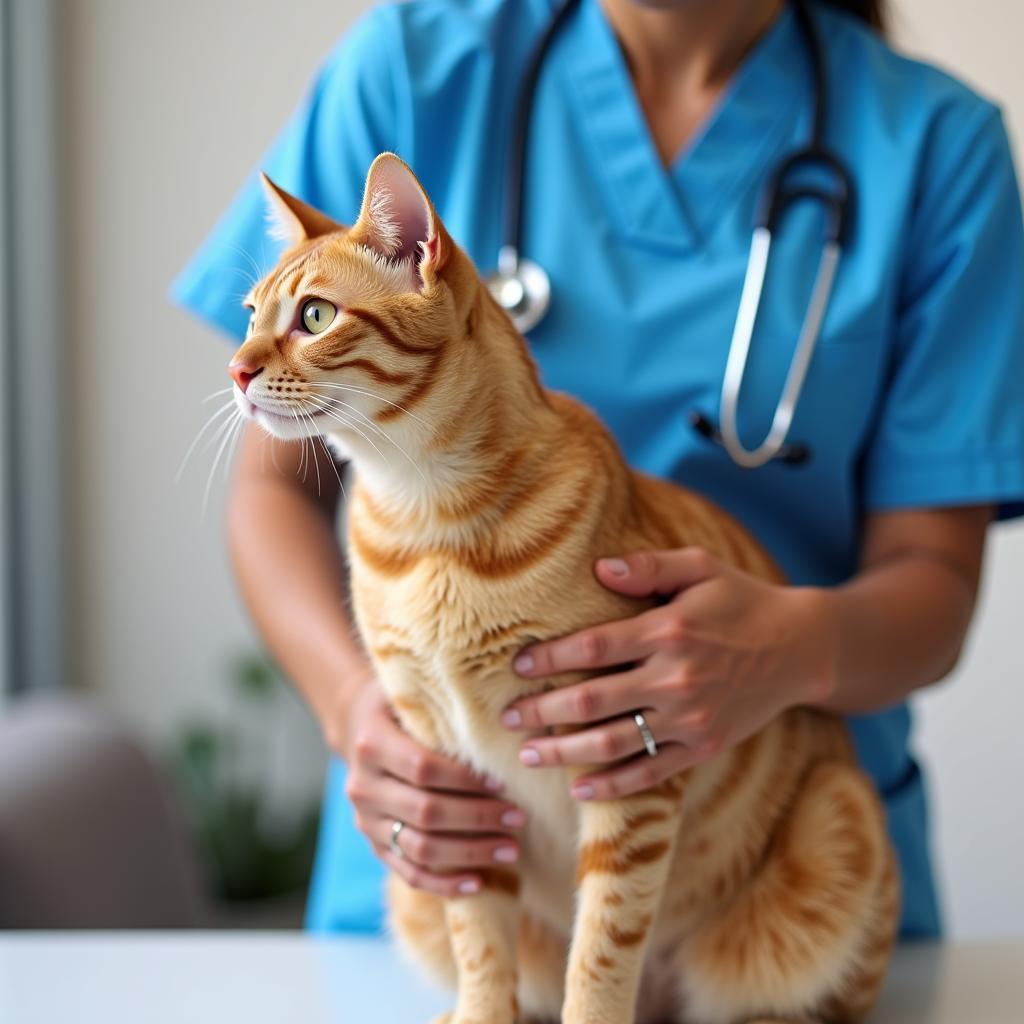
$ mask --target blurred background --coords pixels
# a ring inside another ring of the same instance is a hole
[[[222,537],[223,471],[217,471],[202,509],[214,452],[198,452],[175,482],[182,457],[212,409],[202,400],[223,386],[230,345],[167,303],[167,287],[292,108],[333,41],[370,3],[359,0],[0,0],[0,327],[0,509],[4,530],[0,555],[0,809],[0,926],[298,925],[313,840],[324,754],[315,724],[264,657],[233,590]],[[1024,844],[1024,748],[1019,739],[1024,713],[1024,525],[998,527],[992,534],[981,606],[965,657],[952,679],[919,699],[917,745],[933,780],[941,877],[951,934],[968,939],[1024,935],[1024,890],[1018,879]],[[1003,0],[893,0],[892,29],[899,46],[947,67],[1002,104],[1019,155],[1024,132],[1024,12]]]

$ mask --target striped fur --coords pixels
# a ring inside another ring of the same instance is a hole
[[[507,795],[529,812],[520,864],[487,875],[483,894],[444,902],[391,880],[391,923],[404,948],[428,973],[459,990],[451,1024],[690,1022],[861,1020],[883,979],[897,918],[898,884],[877,798],[857,768],[841,722],[807,710],[788,711],[741,745],[642,794],[616,802],[576,804],[568,795],[571,770],[521,768],[516,755],[523,738],[500,727],[498,713],[512,700],[553,682],[527,682],[510,672],[510,658],[524,644],[633,614],[649,604],[605,591],[592,576],[595,558],[644,549],[700,545],[722,560],[770,580],[780,577],[769,557],[732,518],[693,492],[631,471],[597,417],[571,398],[543,390],[524,343],[482,285],[468,258],[453,244],[415,179],[398,159],[385,154],[371,167],[361,218],[348,230],[275,190],[296,242],[253,294],[255,328],[238,355],[265,368],[248,389],[252,403],[281,415],[321,413],[301,430],[277,419],[263,423],[275,434],[293,437],[316,430],[356,466],[356,484],[349,501],[349,546],[355,618],[380,680],[409,734],[505,781]],[[311,296],[329,300],[340,310],[334,325],[314,338],[293,329],[302,302]]]

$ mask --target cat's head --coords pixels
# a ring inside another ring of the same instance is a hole
[[[359,219],[350,227],[343,226],[264,179],[277,229],[289,244],[275,268],[253,287],[244,302],[252,312],[247,337],[229,364],[236,401],[243,414],[277,437],[290,439],[325,433],[350,450],[374,439],[383,428],[427,422],[444,401],[456,378],[450,371],[458,362],[458,348],[470,343],[483,289],[470,260],[453,242],[416,177],[397,156],[382,153],[369,169]]]

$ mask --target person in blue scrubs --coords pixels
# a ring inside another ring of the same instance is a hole
[[[707,494],[741,520],[772,552],[792,585],[774,588],[707,565],[697,578],[685,552],[661,556],[660,581],[701,630],[661,660],[703,682],[697,697],[649,702],[684,756],[701,757],[753,730],[788,703],[810,703],[848,714],[858,754],[881,794],[903,873],[902,936],[937,936],[942,927],[930,857],[925,782],[910,749],[909,693],[949,672],[971,617],[987,523],[1024,513],[1024,249],[1017,181],[999,109],[951,77],[895,53],[872,26],[877,4],[811,3],[825,49],[829,105],[825,141],[850,167],[858,191],[854,225],[789,437],[813,447],[808,462],[743,470],[687,424],[693,408],[715,417],[749,247],[754,206],[767,168],[808,138],[812,99],[808,62],[790,7],[775,0],[583,0],[553,44],[540,75],[529,130],[523,251],[552,277],[553,305],[527,339],[547,386],[573,393],[600,413],[633,465]],[[318,498],[279,447],[277,460],[261,459],[263,440],[250,427],[236,470],[228,528],[241,587],[268,642],[315,710],[333,749],[307,923],[315,930],[378,931],[386,864],[442,895],[471,886],[498,849],[515,849],[519,812],[462,767],[416,747],[392,722],[348,627],[341,555],[332,525],[337,495]],[[379,151],[394,150],[414,168],[450,231],[483,272],[493,269],[500,243],[502,199],[516,92],[530,48],[551,16],[554,0],[416,0],[367,12],[326,59],[304,100],[259,164],[280,185],[346,224],[357,216],[365,173]],[[794,347],[820,253],[820,212],[793,208],[776,240],[740,404],[740,433],[751,444],[766,434]],[[255,171],[173,288],[176,299],[237,339],[244,336],[248,315],[237,300],[251,260],[268,270],[278,253],[265,234],[265,203]],[[533,650],[534,673],[590,664],[571,639]],[[626,764],[595,778],[591,799],[634,787]],[[649,566],[631,557],[632,580],[599,573],[608,586],[650,588]],[[530,723],[557,721],[560,707],[549,698],[516,708]],[[404,860],[386,851],[390,823],[406,821]],[[552,742],[534,744],[542,766],[553,758]]]

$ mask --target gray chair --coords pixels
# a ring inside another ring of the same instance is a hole
[[[0,928],[196,928],[204,923],[198,869],[171,794],[152,761],[112,717],[82,699],[62,697],[17,700],[0,713]]]

